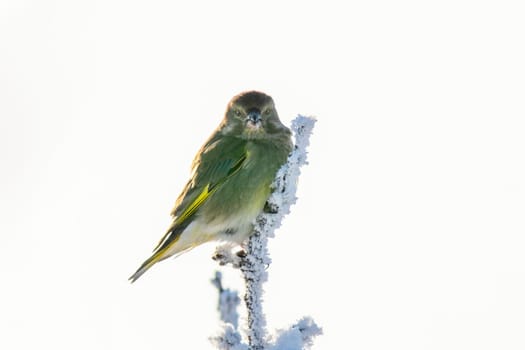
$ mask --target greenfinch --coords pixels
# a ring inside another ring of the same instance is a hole
[[[192,164],[191,177],[179,196],[171,213],[173,221],[151,255],[128,280],[134,282],[156,263],[172,256],[177,256],[203,243],[213,240],[220,240],[241,243],[251,234],[256,217],[264,210],[265,204],[271,193],[271,186],[280,167],[286,162],[293,145],[289,128],[281,123],[272,98],[262,92],[250,91],[234,96],[228,105],[221,123],[197,153]]]

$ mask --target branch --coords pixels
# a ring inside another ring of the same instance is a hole
[[[239,316],[237,312],[237,307],[240,303],[240,299],[237,292],[230,289],[224,289],[222,285],[222,275],[220,271],[216,271],[214,279],[211,280],[212,284],[218,289],[219,293],[219,297],[218,308],[220,316],[221,321],[231,324],[236,330],[238,326],[238,320]]]
[[[266,320],[262,308],[263,283],[268,279],[266,269],[271,263],[267,248],[267,237],[274,237],[274,232],[281,224],[283,218],[290,212],[290,208],[297,200],[296,196],[297,184],[301,166],[307,164],[307,154],[306,149],[309,144],[309,137],[317,120],[313,118],[298,115],[292,122],[292,131],[295,137],[295,145],[285,164],[278,170],[273,186],[273,191],[267,203],[267,210],[259,215],[254,224],[253,234],[249,238],[245,246],[245,255],[232,254],[228,248],[220,247],[216,250],[214,258],[222,265],[231,263],[235,267],[240,267],[246,284],[246,290],[244,298],[247,309],[247,321],[248,325],[247,336],[250,350],[263,350],[268,347],[266,329]],[[240,343],[240,338],[236,329],[233,325],[228,324],[222,335],[212,339],[221,349],[232,349],[246,345]],[[305,336],[303,344],[308,346],[316,332],[312,331],[309,336]],[[300,332],[297,324],[294,329]]]
[[[302,116],[298,116],[292,123],[292,130],[295,136],[295,146],[286,163],[279,170],[273,185],[274,189],[268,201],[269,212],[263,212],[257,217],[254,227],[254,232],[250,237],[246,246],[246,256],[242,259],[241,268],[246,284],[246,290],[244,298],[248,313],[248,341],[251,350],[263,350],[266,345],[266,320],[262,308],[263,283],[267,280],[266,268],[271,262],[267,248],[267,237],[274,237],[274,232],[281,224],[282,219],[290,212],[290,206],[296,202],[296,186],[302,165],[307,164],[307,155],[306,148],[309,144],[309,137],[314,126],[315,119]]]
[[[316,324],[314,320],[308,317],[304,317],[288,329],[280,330],[277,335],[274,343],[270,349],[273,350],[297,350],[310,349],[313,344],[313,338],[318,335],[322,334],[322,329]]]

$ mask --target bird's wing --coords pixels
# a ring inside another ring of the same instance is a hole
[[[246,159],[246,141],[240,138],[228,137],[223,136],[218,138],[211,138],[203,147],[194,160],[192,168],[192,176],[177,200],[174,208],[171,213],[174,218],[173,223],[158,244],[154,251],[157,252],[167,246],[178,237],[191,220],[189,220],[218,188],[235,173],[239,170]]]

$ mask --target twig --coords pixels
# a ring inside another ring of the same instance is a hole
[[[266,268],[271,262],[267,248],[267,237],[273,237],[275,229],[279,227],[284,216],[290,212],[290,206],[296,202],[296,186],[302,165],[307,164],[307,155],[306,148],[309,143],[309,137],[315,123],[315,119],[299,115],[292,123],[292,130],[295,136],[295,146],[286,163],[278,172],[274,184],[274,190],[268,201],[268,205],[271,209],[271,213],[265,212],[259,215],[254,226],[254,232],[249,238],[245,248],[246,254],[241,263],[241,268],[246,284],[246,290],[244,298],[247,309],[248,332],[247,336],[251,350],[261,350],[265,348],[266,342],[266,320],[262,308],[263,283],[267,280]]]
[[[309,137],[316,122],[315,118],[299,116],[292,121],[292,128],[295,138],[295,146],[287,161],[277,173],[273,186],[273,191],[267,203],[268,210],[260,214],[255,221],[254,230],[244,247],[246,255],[240,256],[232,254],[230,250],[223,247],[217,249],[214,258],[222,265],[231,264],[235,267],[239,267],[245,280],[246,288],[244,299],[247,309],[247,332],[248,346],[250,350],[263,350],[269,348],[266,330],[266,319],[262,309],[263,284],[267,279],[267,268],[271,262],[267,248],[267,237],[274,237],[274,232],[281,224],[282,218],[290,212],[290,206],[296,202],[296,188],[301,166],[307,164],[307,154],[306,149],[309,144]],[[236,327],[226,322],[226,327],[223,335],[211,339],[222,349],[242,349],[247,345],[240,343]],[[307,346],[316,332],[305,332],[303,343]],[[296,334],[301,334],[301,329],[298,325],[294,325]],[[219,277],[217,285],[221,293],[222,287]],[[310,329],[314,326],[304,329]]]

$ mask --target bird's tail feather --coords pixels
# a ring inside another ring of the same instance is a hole
[[[158,261],[160,260],[159,257],[158,253],[156,253],[146,260],[131,277],[129,277],[130,282],[132,283],[134,282],[140,277],[150,268]]]
[[[180,238],[180,232],[170,231],[171,235],[166,239],[165,239],[161,246],[156,248],[152,256],[145,261],[143,263],[133,275],[128,279],[133,283],[155,264],[160,261],[161,261],[178,253],[184,248],[178,247],[174,250],[174,246]]]

